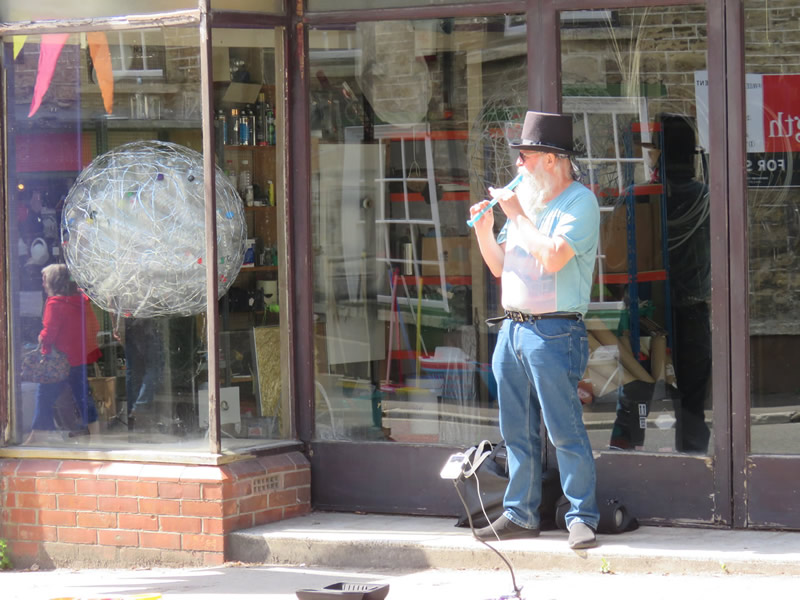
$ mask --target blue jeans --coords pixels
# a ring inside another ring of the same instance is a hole
[[[588,339],[584,322],[567,319],[545,319],[534,322],[519,323],[507,319],[503,322],[492,358],[492,368],[497,380],[500,415],[500,429],[507,446],[509,474],[510,478],[504,497],[504,516],[519,526],[534,529],[539,527],[539,507],[541,500],[541,447],[540,425],[543,418],[549,438],[555,447],[563,492],[571,506],[566,515],[567,527],[577,519],[596,530],[599,519],[596,491],[596,476],[594,458],[583,421],[581,404],[577,394],[577,385],[586,368],[588,359]]]
[[[84,427],[98,420],[98,415],[88,380],[87,365],[71,366],[67,380],[59,382],[39,385],[37,392],[32,429],[51,431],[56,430],[55,415],[55,404],[62,391],[66,386],[70,388]]]

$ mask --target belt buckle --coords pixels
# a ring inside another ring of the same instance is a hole
[[[509,314],[512,320],[519,323],[523,323],[527,321],[524,314],[518,311],[509,311]]]

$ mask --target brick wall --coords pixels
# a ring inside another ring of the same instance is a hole
[[[214,566],[225,562],[226,534],[237,530],[305,514],[310,511],[310,468],[307,459],[297,451],[286,454],[254,458],[220,466],[207,466],[71,460],[19,459],[0,459],[0,537],[8,541],[15,567],[27,567],[37,563],[40,567],[77,566]]]

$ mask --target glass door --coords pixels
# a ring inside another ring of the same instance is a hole
[[[709,166],[714,149],[709,139],[708,44],[705,6],[692,5],[560,12],[562,108],[574,117],[576,144],[583,150],[578,159],[585,182],[594,190],[601,208],[601,228],[593,300],[586,318],[590,347],[589,366],[581,383],[585,423],[598,459],[598,493],[601,498],[620,498],[641,520],[714,521],[713,469],[706,457],[714,456],[715,428],[712,387],[713,307],[711,245],[711,210],[720,201],[711,194]]]
[[[484,265],[468,224],[469,206],[485,196],[487,186],[503,186],[514,177],[516,155],[508,148],[509,125],[521,122],[527,108],[527,53],[525,17],[521,15],[369,22],[309,28],[311,88],[310,107],[314,267],[315,379],[314,503],[318,508],[357,507],[364,509],[452,514],[459,500],[437,474],[453,447],[466,447],[482,439],[500,440],[495,383],[489,365],[496,334],[485,325],[485,318],[499,314],[498,285]]]
[[[744,91],[746,120],[746,183],[744,228],[747,241],[742,258],[749,282],[747,315],[750,327],[742,332],[749,337],[749,382],[740,376],[743,402],[749,390],[749,405],[742,408],[748,416],[745,438],[746,457],[742,466],[744,476],[739,483],[742,501],[737,507],[737,521],[744,525],[759,527],[800,527],[800,515],[787,500],[800,493],[800,486],[794,477],[786,477],[787,469],[796,470],[800,444],[797,436],[800,413],[800,383],[795,365],[800,334],[800,316],[795,293],[800,266],[798,206],[800,202],[800,179],[796,162],[800,148],[800,119],[794,100],[800,85],[799,56],[789,37],[779,30],[787,12],[797,9],[797,2],[775,7],[762,1],[745,1],[742,12],[748,24],[748,33],[744,39],[745,59]]]
[[[496,387],[489,367],[496,336],[483,322],[500,311],[498,284],[485,267],[466,221],[469,205],[484,197],[488,186],[505,185],[516,172],[508,144],[529,108],[555,109],[560,101],[573,118],[583,182],[592,187],[603,207],[601,243],[590,316],[592,359],[583,380],[584,416],[597,461],[601,497],[622,499],[642,521],[710,523],[730,517],[716,508],[715,446],[728,440],[727,427],[715,428],[716,414],[726,406],[727,386],[711,386],[712,320],[717,316],[711,282],[711,224],[713,151],[708,132],[707,51],[718,32],[706,33],[707,9],[693,6],[561,12],[559,29],[542,33],[543,14],[533,41],[524,15],[368,23],[310,28],[312,194],[316,391],[313,501],[317,507],[451,515],[459,502],[437,473],[453,448],[469,446],[482,439],[498,440]],[[547,87],[560,64],[561,90]],[[541,58],[532,75],[527,58],[533,51]]]

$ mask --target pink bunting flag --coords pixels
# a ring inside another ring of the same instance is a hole
[[[46,34],[42,35],[37,74],[31,106],[28,117],[32,117],[40,107],[42,100],[50,85],[60,53],[70,34]]]

